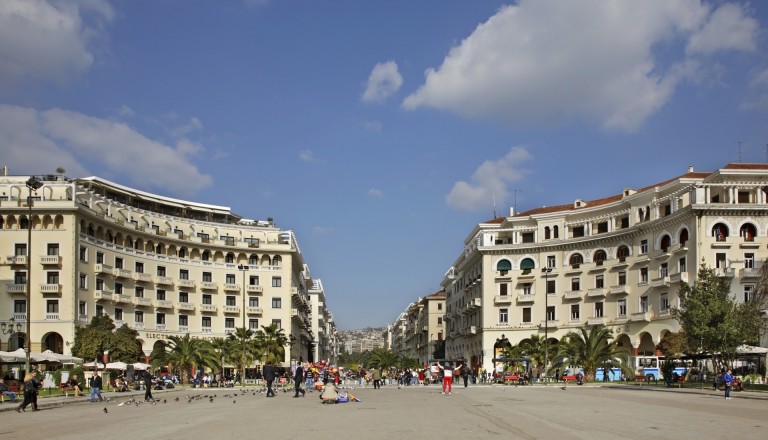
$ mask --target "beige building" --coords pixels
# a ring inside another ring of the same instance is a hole
[[[311,296],[325,297],[311,292],[314,284],[292,231],[277,228],[272,221],[254,221],[241,218],[226,207],[184,201],[147,193],[94,177],[71,180],[58,176],[45,176],[42,187],[32,194],[33,206],[28,206],[27,177],[1,176],[0,181],[0,252],[4,252],[0,267],[0,283],[4,292],[0,299],[0,320],[24,323],[20,331],[2,337],[0,348],[8,351],[24,345],[27,318],[31,320],[31,349],[69,353],[76,327],[87,324],[94,315],[109,314],[118,326],[125,324],[139,332],[144,353],[148,355],[157,341],[188,333],[197,338],[224,337],[238,327],[258,328],[276,323],[294,342],[284,361],[315,358],[316,341],[323,340],[323,351],[332,350],[332,318],[323,301],[312,302]],[[27,276],[31,285],[31,316],[27,316]],[[316,320],[327,320],[321,327]],[[31,236],[27,231],[31,218]]]
[[[399,316],[395,323],[388,326],[385,338],[388,347],[399,355],[418,360],[421,364],[425,364],[432,358],[436,343],[445,339],[445,311],[446,291],[438,291],[409,305],[407,309]]]
[[[314,360],[325,360],[335,364],[338,356],[338,350],[337,331],[332,313],[326,306],[325,292],[321,280],[317,279],[311,279],[308,286],[308,292],[310,297],[312,332],[315,338],[313,344],[315,351]]]
[[[758,280],[761,264],[768,256],[768,164],[731,164],[714,172],[688,172],[678,177],[640,189],[626,189],[614,196],[588,201],[577,199],[571,204],[539,208],[478,224],[464,242],[464,250],[447,272],[441,284],[447,293],[446,319],[447,327],[446,357],[470,359],[471,366],[491,370],[495,343],[504,336],[514,345],[534,335],[560,340],[567,333],[586,326],[607,325],[624,348],[635,354],[654,354],[664,335],[679,332],[679,324],[671,315],[671,308],[678,305],[678,291],[682,283],[694,283],[701,262],[731,279],[731,293],[737,302],[748,299]]]

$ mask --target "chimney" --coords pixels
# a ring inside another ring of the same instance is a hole
[[[694,170],[693,166],[688,165],[690,166],[688,168],[688,173],[693,173],[694,171]]]
[[[514,207],[510,207],[509,213],[509,217],[514,217],[515,213],[515,209]]]

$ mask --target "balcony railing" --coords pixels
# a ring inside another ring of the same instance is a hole
[[[161,308],[168,309],[173,308],[173,302],[169,300],[155,300],[155,307],[157,308]]]
[[[131,270],[125,269],[113,269],[113,272],[114,276],[121,278],[133,278],[133,273]]]
[[[601,287],[602,288],[593,288],[588,290],[587,295],[589,297],[595,298],[600,297],[605,297],[606,293],[606,289]]]
[[[212,333],[212,328],[210,327],[202,327],[201,330],[201,332],[205,334],[210,333]]]
[[[564,294],[564,298],[567,299],[581,299],[583,296],[584,292],[580,290],[572,290],[570,291],[566,291]]]
[[[94,292],[94,299],[99,300],[111,300],[112,298],[112,294],[110,291],[104,290],[97,290],[95,291]]]
[[[18,255],[16,256],[8,256],[7,259],[8,263],[12,265],[26,265],[27,261],[27,257],[24,255]]]
[[[651,280],[651,287],[668,287],[670,284],[670,279],[668,276],[665,276],[654,279]]]
[[[95,264],[94,267],[94,271],[97,273],[101,273],[113,275],[113,268],[111,265],[101,264]]]
[[[240,308],[239,306],[224,305],[224,313],[235,313],[239,314],[241,309]]]
[[[153,280],[152,275],[147,273],[135,273],[134,276],[134,280],[140,282],[152,282]]]
[[[259,285],[248,285],[247,288],[247,292],[250,293],[263,293],[263,286]]]
[[[549,320],[545,321],[541,321],[540,328],[545,328],[550,329],[555,328],[555,329],[559,327],[559,321],[555,320]]]
[[[152,302],[150,298],[142,297],[133,297],[133,301],[134,305],[141,306],[151,306]]]
[[[495,295],[494,299],[494,303],[497,304],[510,304],[512,301],[512,296],[510,295]]]
[[[624,285],[620,285],[612,286],[609,289],[609,294],[614,295],[625,295],[629,294],[629,289],[628,287],[625,283]]]
[[[18,321],[26,322],[26,317],[27,317],[26,313],[13,313],[12,316],[14,320],[15,321],[20,322]]]
[[[231,283],[225,283],[224,286],[224,290],[227,291],[235,291],[240,292],[241,289],[239,284]]]
[[[607,322],[606,321],[605,317],[591,317],[593,318],[588,318],[587,323],[587,325],[592,326],[599,325],[603,325]]]
[[[188,333],[189,331],[189,327],[187,326],[179,325],[178,328],[178,332],[183,333]]]
[[[195,305],[191,303],[187,302],[180,302],[176,304],[177,309],[182,310],[189,310],[191,311],[195,310]]]
[[[631,313],[630,320],[634,322],[650,322],[652,316],[650,311],[645,312]]]
[[[687,272],[678,272],[680,273],[671,274],[669,277],[669,282],[672,283],[679,283],[683,282],[688,283],[689,281],[689,277]]]
[[[26,284],[6,284],[6,291],[9,293],[26,293],[27,289],[26,288]]]
[[[201,284],[201,288],[207,290],[217,290],[218,288],[218,283],[209,281],[202,281]]]
[[[216,305],[208,304],[204,304],[200,305],[200,310],[203,312],[217,312],[218,309]]]
[[[178,279],[176,282],[179,287],[188,288],[192,289],[196,288],[196,283],[194,280],[184,279]]]
[[[155,276],[155,283],[161,285],[172,285],[173,283],[173,279],[169,277],[165,276]]]
[[[121,303],[125,304],[132,303],[132,299],[129,295],[121,294],[114,294],[112,299],[117,303]]]
[[[158,331],[166,331],[167,327],[166,328],[166,324],[156,324],[155,326],[155,330]]]
[[[247,313],[250,314],[256,314],[260,315],[263,313],[263,309],[259,307],[247,307]]]
[[[145,323],[143,322],[134,322],[133,327],[133,329],[139,330],[143,330],[145,327]]]
[[[521,293],[517,295],[517,302],[522,303],[527,303],[534,302],[535,295],[531,294],[527,294]]]
[[[63,286],[60,284],[41,284],[40,287],[40,292],[43,293],[52,293],[61,294]]]
[[[44,265],[60,265],[62,260],[61,256],[55,255],[44,255],[40,257],[40,263]]]

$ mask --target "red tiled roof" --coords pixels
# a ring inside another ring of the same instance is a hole
[[[768,170],[768,163],[731,163],[722,168],[727,169],[737,169],[741,170],[745,169]]]

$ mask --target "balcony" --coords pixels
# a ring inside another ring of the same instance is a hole
[[[531,294],[524,294],[522,293],[517,295],[517,302],[520,303],[529,303],[534,302],[534,300],[535,296]]]
[[[155,300],[155,307],[157,308],[168,309],[172,309],[173,307],[173,302],[169,300]]]
[[[426,325],[424,325],[421,330],[424,332],[427,332],[429,329],[430,328]]]
[[[259,285],[248,285],[247,288],[247,292],[250,293],[259,294],[263,293],[263,286]]]
[[[535,278],[536,274],[533,270],[527,269],[529,270],[524,270],[518,274],[517,278],[518,280],[523,279],[527,280]]]
[[[721,268],[715,268],[714,270],[716,275],[720,276],[729,277],[734,277],[735,275],[735,269],[731,268],[725,268],[719,267]]]
[[[512,300],[512,296],[510,295],[496,295],[494,298],[494,304],[511,304]]]
[[[517,327],[523,329],[535,329],[537,326],[537,324],[530,322],[520,322]]]
[[[652,279],[650,283],[652,288],[669,287],[670,283],[670,279],[669,276],[663,276],[663,277]]]
[[[88,316],[85,314],[79,314],[78,317],[78,321],[81,322],[88,322]]]
[[[231,291],[240,292],[241,290],[240,286],[239,284],[229,283],[225,283],[224,286],[224,291]]]
[[[676,273],[669,276],[669,282],[672,284],[676,284],[684,282],[687,283],[689,282],[689,277],[687,272],[678,272],[680,273]]]
[[[667,308],[660,310],[657,316],[662,317],[667,317],[671,316],[671,310],[668,306]]]
[[[95,273],[99,273],[111,275],[113,274],[113,268],[111,265],[101,264],[95,264],[94,267],[94,271]]]
[[[587,323],[588,326],[590,326],[605,325],[606,321],[605,317],[591,317],[593,318],[588,318]]]
[[[224,332],[228,335],[230,334],[234,334],[236,330],[235,328],[225,328]]]
[[[580,290],[573,290],[569,291],[564,292],[564,298],[567,299],[582,299],[584,292]]]
[[[181,333],[188,333],[189,331],[189,327],[184,325],[179,325],[178,328],[178,332]]]
[[[247,313],[250,315],[259,315],[263,314],[263,309],[259,307],[247,307]]]
[[[202,281],[201,284],[201,289],[206,290],[218,290],[218,283],[209,281]]]
[[[112,300],[112,292],[105,290],[98,290],[94,291],[94,299],[98,301],[99,300]]]
[[[587,292],[587,296],[591,298],[596,298],[605,297],[606,295],[606,289],[601,287],[602,288],[593,288],[588,290]]]
[[[156,324],[155,326],[155,330],[158,331],[166,331],[167,329],[167,328],[166,324]]]
[[[201,304],[200,307],[201,312],[205,312],[214,313],[218,311],[218,309],[216,305],[210,304]]]
[[[8,264],[15,265],[26,265],[27,263],[27,257],[24,255],[18,255],[16,256],[8,256],[7,259]]]
[[[195,289],[196,287],[196,283],[194,280],[184,279],[180,279],[176,281],[178,287],[191,289]]]
[[[63,286],[60,284],[41,284],[40,287],[40,292],[46,294],[61,294],[62,292]]]
[[[547,321],[541,321],[540,328],[555,329],[559,328],[559,321],[555,320],[549,320]]]
[[[60,319],[60,314],[58,313],[46,313],[45,316],[45,320],[48,321],[59,321]]]
[[[6,289],[7,293],[26,293],[27,291],[26,284],[6,284]]]
[[[480,298],[474,298],[468,303],[468,307],[471,309],[473,309],[480,308],[482,305],[482,299]]]
[[[135,322],[132,327],[133,329],[138,330],[142,330],[146,327],[145,326],[144,322]]]
[[[224,305],[224,313],[234,313],[239,314],[241,309],[240,308],[239,306]]]
[[[113,294],[113,298],[112,298],[114,302],[119,303],[127,304],[132,303],[132,299],[129,295],[119,294]]]
[[[113,321],[116,328],[121,328],[124,323],[125,322],[121,319],[116,319]]]
[[[628,287],[625,283],[624,285],[620,285],[612,286],[609,289],[609,294],[614,295],[628,295],[629,293],[629,289]]]
[[[152,302],[150,298],[142,297],[133,297],[133,304],[137,306],[151,306]]]
[[[210,327],[202,327],[201,329],[201,333],[205,334],[209,334],[212,333],[212,328]]]
[[[154,278],[154,282],[159,285],[173,285],[173,279],[169,277],[165,276],[155,276]]]
[[[135,281],[140,282],[152,282],[153,278],[151,274],[145,273],[135,273],[133,277]]]
[[[195,305],[191,303],[187,302],[180,302],[176,304],[176,309],[181,310],[194,311],[195,309]]]
[[[470,326],[469,329],[469,333],[475,335],[473,334],[477,334],[478,330],[477,326]]]
[[[42,255],[44,256],[40,256],[40,263],[43,265],[61,265],[62,259],[62,257],[57,255]]]
[[[133,277],[133,273],[131,270],[119,268],[120,269],[113,269],[113,274],[115,277],[122,278],[128,278],[132,279]]]
[[[632,313],[629,319],[633,322],[650,322],[651,320],[651,312],[649,311],[645,311],[647,312]]]
[[[761,269],[757,268],[742,268],[739,272],[740,277],[747,278],[760,278],[761,276]]]

